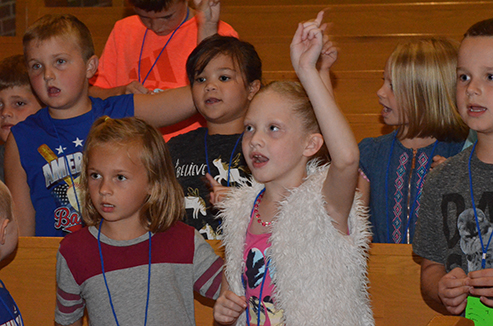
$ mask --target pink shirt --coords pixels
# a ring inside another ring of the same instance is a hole
[[[245,287],[246,298],[248,302],[248,310],[249,326],[260,325],[269,326],[282,325],[280,321],[282,317],[282,311],[275,311],[272,295],[275,287],[271,280],[271,276],[275,272],[269,263],[266,267],[268,260],[268,251],[270,247],[268,240],[271,234],[270,233],[260,234],[252,234],[249,227],[246,237],[246,245],[244,253],[245,269],[243,276],[243,283]],[[260,317],[260,323],[258,323],[258,309],[259,297],[261,302]],[[267,273],[265,272],[267,267]]]

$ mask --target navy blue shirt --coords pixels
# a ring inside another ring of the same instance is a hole
[[[464,142],[438,142],[433,152],[434,144],[416,150],[414,170],[412,166],[413,158],[413,150],[405,147],[396,139],[391,153],[392,143],[397,131],[375,138],[365,138],[359,143],[360,155],[360,168],[370,181],[370,219],[373,235],[373,243],[406,243],[406,232],[408,209],[408,194],[411,190],[409,207],[413,210],[410,215],[411,221],[409,225],[410,243],[412,243],[416,223],[419,212],[422,187],[422,179],[428,174],[427,167],[429,162],[436,154],[447,158],[457,154],[462,150]],[[385,180],[388,172],[388,188]],[[390,154],[390,164],[387,172]]]

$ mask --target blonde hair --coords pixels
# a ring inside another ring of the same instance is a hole
[[[310,134],[313,133],[322,133],[316,117],[313,107],[307,94],[303,87],[299,82],[287,81],[274,81],[262,88],[258,93],[270,91],[277,93],[289,101],[292,105],[291,109],[300,119],[304,131]],[[330,159],[325,143],[316,154],[311,158],[316,158],[322,163],[328,162]]]
[[[407,133],[403,135],[403,128],[399,129],[398,138],[433,137],[441,141],[462,141],[467,137],[468,129],[460,117],[456,108],[455,100],[456,94],[456,74],[458,43],[441,38],[426,38],[409,42],[398,45],[389,58],[388,65],[391,71],[392,86],[395,97],[401,112],[407,116],[408,126]]]
[[[86,225],[96,225],[103,219],[92,203],[88,189],[87,168],[91,150],[105,144],[112,144],[141,147],[141,161],[147,171],[148,182],[151,192],[140,212],[141,223],[150,232],[161,232],[166,230],[185,215],[183,190],[176,179],[172,162],[167,145],[159,132],[153,127],[142,120],[135,118],[112,119],[105,116],[96,120],[87,138],[85,145],[85,153],[83,157],[83,172],[81,176],[81,186],[83,193],[82,215]]]
[[[0,217],[4,215],[7,220],[11,221],[13,217],[13,206],[12,208],[13,203],[11,195],[9,190],[5,184],[1,181],[0,182]]]
[[[79,47],[84,61],[89,60],[95,53],[93,41],[89,30],[86,25],[74,16],[69,14],[47,15],[42,17],[35,22],[28,28],[23,37],[24,53],[27,45],[32,41],[44,41],[56,37],[74,37],[76,43]]]

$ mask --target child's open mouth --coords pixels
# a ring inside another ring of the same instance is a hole
[[[60,93],[60,89],[59,89],[55,87],[49,87],[48,90],[48,95],[53,96],[55,96]]]
[[[206,100],[205,103],[209,105],[212,104],[214,104],[220,102],[220,100],[216,98],[210,98]]]

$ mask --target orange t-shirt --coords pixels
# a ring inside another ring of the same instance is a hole
[[[197,24],[195,16],[185,22],[176,32],[162,53],[153,69],[149,72],[157,57],[172,34],[160,36],[149,30],[144,40],[144,35],[147,29],[142,23],[137,15],[133,15],[124,19],[117,21],[107,41],[99,62],[98,74],[90,80],[92,85],[104,88],[110,88],[125,85],[133,81],[138,81],[139,56],[143,46],[140,64],[141,84],[149,73],[143,85],[151,91],[181,87],[189,84],[186,72],[186,60],[197,44]],[[161,129],[165,140],[205,125],[205,121],[201,115],[197,114],[192,117],[175,125]],[[230,25],[221,21],[218,27],[218,32],[222,35],[238,37],[237,33]]]

